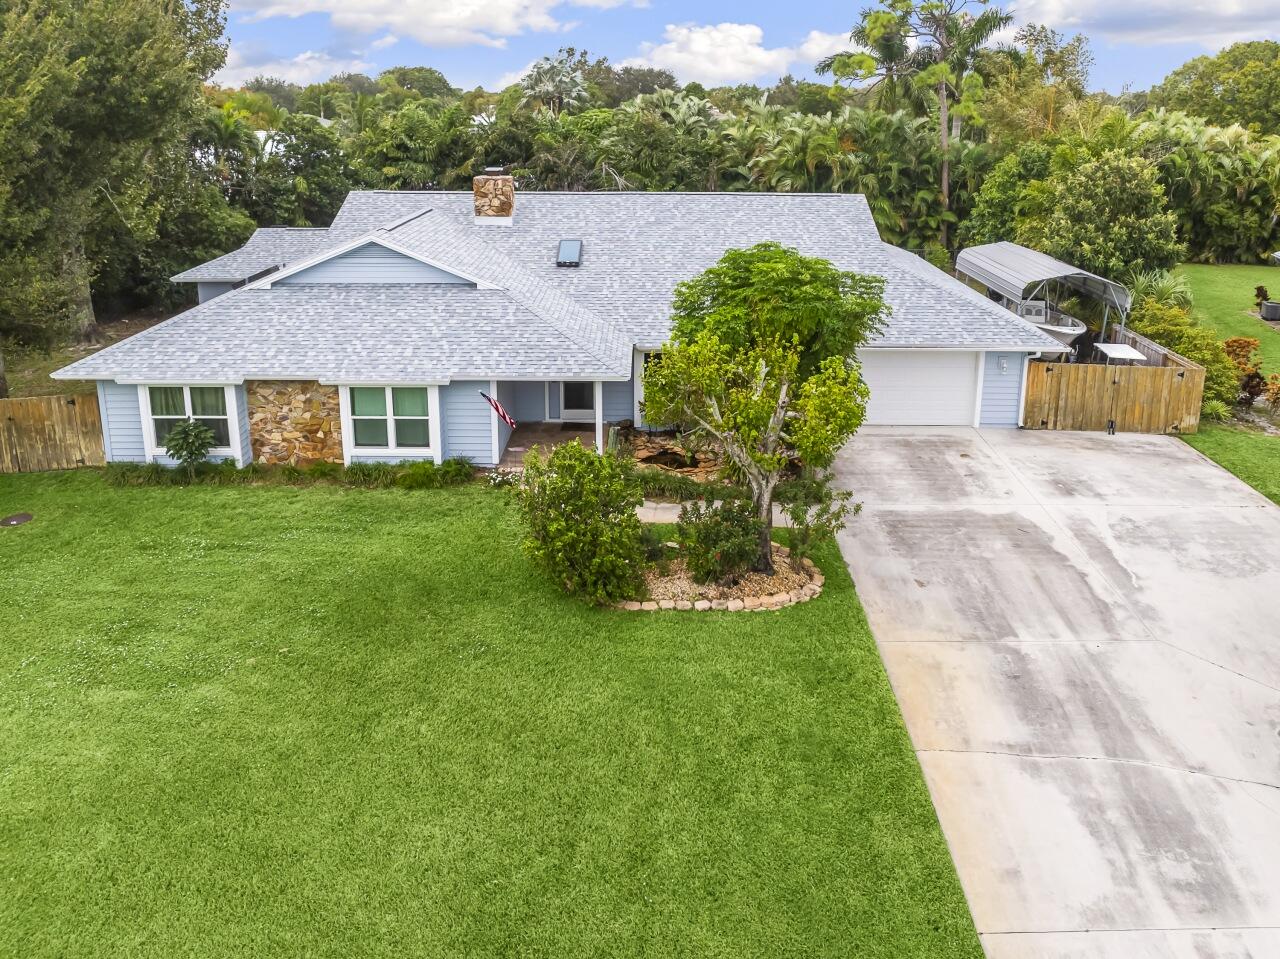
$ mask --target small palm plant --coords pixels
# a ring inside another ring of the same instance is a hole
[[[1178,271],[1158,270],[1134,271],[1127,278],[1134,305],[1150,300],[1160,305],[1188,309],[1193,305],[1193,297],[1190,285],[1185,275]]]
[[[215,442],[215,436],[210,428],[195,420],[188,419],[176,422],[169,430],[165,438],[165,449],[169,456],[176,460],[186,470],[190,481],[194,483],[196,466],[206,459]]]

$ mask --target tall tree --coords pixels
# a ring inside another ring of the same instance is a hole
[[[772,572],[771,535],[774,492],[788,465],[797,458],[806,467],[825,468],[863,420],[868,392],[854,360],[855,351],[876,332],[886,311],[881,278],[839,271],[828,262],[770,242],[744,250],[729,250],[714,267],[676,287],[672,338],[657,362],[648,364],[645,373],[645,414],[647,421],[694,425],[714,436],[750,492],[761,535],[755,569]]]
[[[1,224],[0,269],[7,277],[26,276],[30,285],[61,289],[61,294],[48,296],[24,322],[49,329],[68,327],[87,334],[96,326],[90,285],[96,268],[86,252],[89,234],[106,220],[133,226],[139,211],[136,201],[164,148],[183,140],[203,116],[202,85],[223,62],[223,0],[7,0],[0,8],[0,117],[7,141],[17,143],[18,163],[5,166],[6,194]],[[0,324],[14,326],[12,315],[0,318]]]
[[[1259,40],[1234,44],[1215,55],[1197,57],[1176,69],[1151,91],[1150,105],[1181,111],[1204,118],[1214,125],[1225,126],[1238,123],[1261,133],[1280,134],[1280,42],[1273,40]]]
[[[866,10],[853,34],[872,46],[893,41],[908,49],[915,45],[926,63],[915,71],[911,81],[920,88],[932,90],[936,100],[940,152],[940,185],[943,210],[951,213],[951,140],[959,136],[961,117],[976,117],[983,84],[981,77],[972,67],[979,55],[998,31],[1012,22],[1012,16],[982,0],[881,0],[882,8]],[[880,66],[872,54],[860,53],[842,57],[833,66],[838,75],[873,77]],[[946,246],[949,222],[955,218],[947,215],[941,224],[941,243]]]
[[[574,60],[572,50],[562,50],[556,58],[545,57],[536,62],[521,80],[520,85],[523,95],[521,103],[526,106],[535,106],[549,111],[554,117],[565,111],[576,109],[585,105],[588,99],[588,91],[583,71]]]

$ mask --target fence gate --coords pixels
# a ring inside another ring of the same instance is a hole
[[[89,393],[0,400],[0,473],[69,469],[87,465],[102,465],[105,461],[100,411],[96,394]]]
[[[1034,361],[1028,364],[1024,427],[1031,429],[1071,430],[1160,433],[1193,433],[1197,431],[1204,383],[1204,369],[1194,364],[1159,366],[1127,366]]]

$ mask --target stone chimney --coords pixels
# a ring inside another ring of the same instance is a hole
[[[510,225],[513,217],[515,197],[515,187],[513,177],[504,173],[502,167],[488,167],[484,174],[473,178],[473,198],[475,219],[477,223],[497,225]]]

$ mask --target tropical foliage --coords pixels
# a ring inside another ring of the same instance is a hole
[[[189,293],[167,277],[240,245],[256,225],[324,225],[352,188],[461,189],[485,166],[500,165],[517,175],[521,190],[700,190],[858,193],[865,196],[883,238],[944,265],[961,245],[1012,238],[1114,275],[1167,266],[1182,245],[1191,261],[1256,263],[1280,245],[1280,138],[1274,120],[1276,43],[1251,43],[1191,61],[1153,91],[1114,97],[1089,92],[1091,56],[1085,39],[1026,24],[1007,46],[995,41],[1008,16],[982,0],[883,0],[852,25],[849,49],[815,65],[834,82],[814,83],[787,75],[772,86],[703,87],[656,68],[615,65],[571,47],[537,61],[522,80],[500,91],[461,90],[429,65],[400,65],[373,77],[350,72],[304,86],[260,76],[236,90],[206,85],[224,57],[223,0],[171,4],[164,0],[21,0],[0,10],[0,338],[46,345],[75,334],[92,335],[96,322],[143,307],[178,305]],[[1129,197],[1119,184],[1129,175],[1142,188]],[[1134,226],[1150,214],[1153,231]]]

